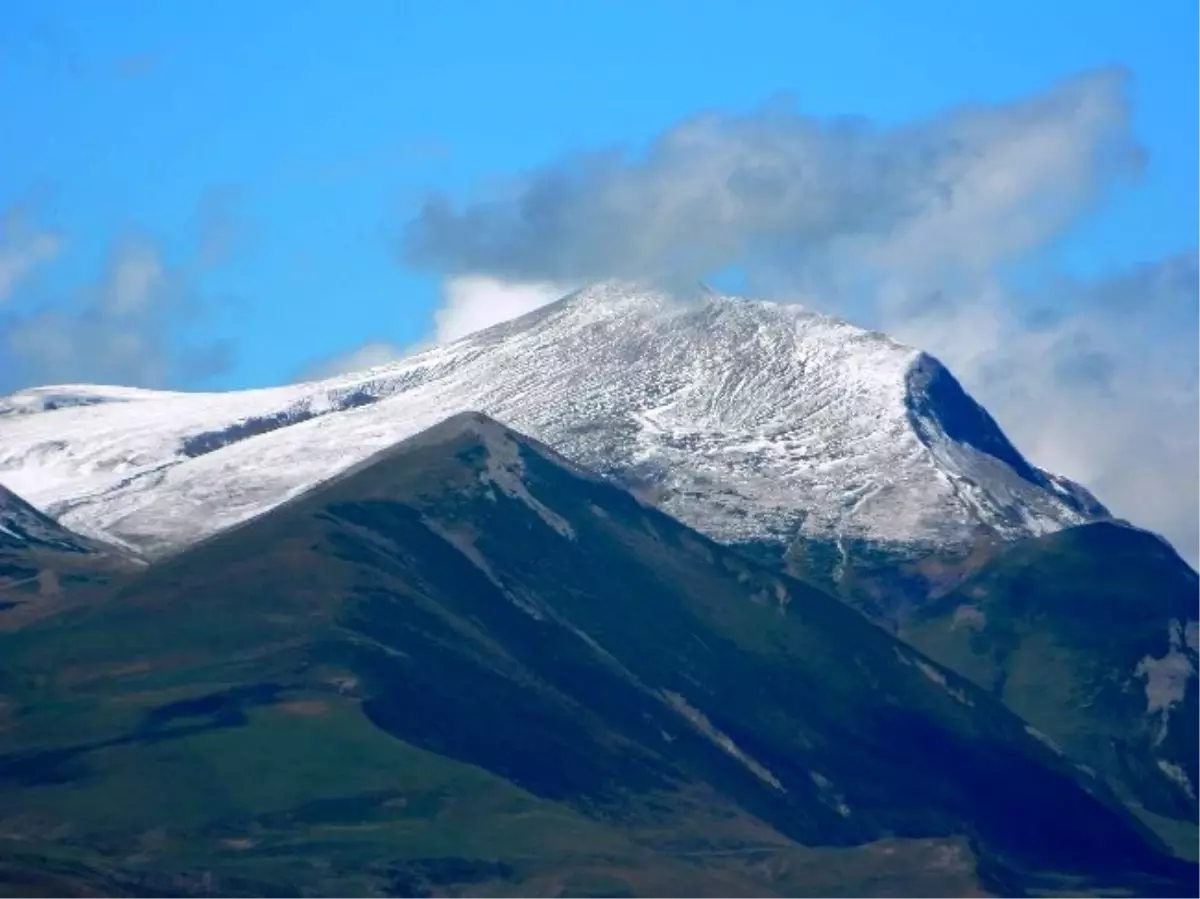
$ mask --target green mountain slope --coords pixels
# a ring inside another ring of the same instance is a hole
[[[113,547],[101,544],[70,531],[36,509],[10,490],[0,485],[0,631],[13,629],[66,608],[75,602],[84,601],[138,568],[137,562]]]
[[[1000,702],[892,638],[828,595],[754,564],[482,416],[458,416],[260,518],[141,573],[105,599],[0,637],[0,869],[13,885],[120,892],[414,894],[946,894],[1094,886],[1170,895],[1195,879],[1195,869],[1170,860],[1103,787],[1035,738]]]
[[[1197,814],[1197,648],[1198,576],[1166,543],[1153,535],[1118,523],[1095,523],[1018,544],[999,554],[947,595],[918,612],[901,631],[903,637],[934,658],[994,693],[1071,755],[1103,773],[1121,793],[1157,815],[1195,823]]]

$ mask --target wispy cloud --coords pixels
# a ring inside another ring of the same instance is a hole
[[[202,196],[194,223],[195,254],[194,263],[200,270],[219,267],[228,262],[236,250],[244,246],[251,234],[248,222],[241,209],[242,191],[232,184],[210,189]]]
[[[445,343],[491,326],[517,317],[566,295],[570,288],[564,285],[550,282],[528,282],[514,283],[487,276],[460,276],[447,279],[444,285],[442,303],[435,315],[434,343]]]
[[[851,250],[881,265],[932,268],[951,255],[962,268],[978,268],[1028,249],[1060,229],[1098,198],[1108,183],[1139,171],[1143,157],[1128,135],[1124,73],[1102,70],[1063,84],[1043,95],[1008,105],[969,107],[905,127],[881,129],[859,120],[822,120],[804,116],[784,102],[748,115],[706,114],[683,121],[657,138],[643,154],[618,149],[576,154],[524,176],[507,196],[487,197],[458,209],[445,197],[430,198],[409,228],[400,251],[406,264],[456,274],[489,274],[517,281],[581,281],[607,277],[694,276],[735,264],[794,272],[823,266],[825,253]],[[953,241],[955,253],[937,250],[943,240]]]
[[[567,287],[546,282],[517,284],[486,276],[449,277],[443,284],[441,305],[435,313],[433,334],[427,339],[409,346],[400,346],[384,341],[374,341],[328,357],[304,367],[297,375],[297,380],[312,380],[360,371],[394,362],[438,344],[447,343],[488,327],[517,317],[564,296],[570,291]]]
[[[58,78],[79,84],[89,79],[100,78],[130,81],[148,76],[162,67],[166,59],[164,54],[153,50],[104,59],[85,52],[87,41],[69,19],[54,16],[48,4],[30,6],[23,15],[11,16],[0,31],[0,61],[7,57],[36,67],[41,75]]]
[[[26,204],[15,204],[0,216],[0,305],[9,299],[20,284],[40,266],[53,260],[61,251],[62,241],[59,235],[35,224],[30,218],[30,210]]]
[[[228,343],[192,344],[185,339],[186,327],[201,315],[206,301],[195,280],[204,262],[216,261],[202,241],[195,258],[172,265],[155,242],[144,235],[129,234],[113,243],[103,272],[80,288],[0,310],[0,394],[35,384],[94,382],[156,387],[188,385],[228,368],[233,352]],[[32,265],[52,261],[60,246],[58,238],[27,228],[14,228],[0,245],[0,272],[4,272],[9,295],[16,296]]]
[[[908,342],[932,348],[988,407],[1022,450],[1040,465],[1084,483],[1119,515],[1165,534],[1194,565],[1200,558],[1200,526],[1197,514],[1200,486],[1196,459],[1200,457],[1200,393],[1198,389],[1197,312],[1200,301],[1196,252],[1188,251],[1094,282],[1076,283],[1063,279],[1034,293],[1018,295],[999,287],[975,294],[971,302],[942,305],[920,314],[891,316],[890,331]]]
[[[148,76],[162,67],[164,60],[162,54],[151,52],[144,52],[123,57],[115,61],[112,66],[112,70],[117,77],[124,80],[132,80]]]
[[[384,341],[377,341],[358,346],[344,353],[334,354],[306,366],[297,374],[296,381],[317,380],[365,370],[397,361],[408,354],[405,349]]]

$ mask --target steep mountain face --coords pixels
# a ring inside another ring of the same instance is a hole
[[[64,552],[87,553],[95,547],[94,543],[67,530],[5,487],[0,486],[0,548],[7,550],[20,550],[28,548],[40,548]]]
[[[1085,490],[1032,467],[938,362],[880,335],[792,306],[713,296],[683,305],[657,292],[604,283],[509,323],[366,373],[285,388],[224,394],[170,394],[92,387],[29,390],[0,404],[0,479],[73,528],[119,540],[154,554],[174,550],[277,505],[331,475],[455,412],[476,408],[540,438],[571,458],[618,480],[715,540],[752,547],[777,564],[799,537],[826,553],[810,553],[803,570],[816,581],[836,581],[855,547],[865,546],[909,559],[931,553],[962,554],[986,538],[1005,540],[1046,533],[1108,514]]]
[[[1159,537],[1118,523],[1097,523],[1030,540],[1004,550],[946,596],[920,610],[902,630],[904,638],[999,697],[1071,755],[1101,772],[1126,796],[1153,813],[1195,824],[1197,816],[1198,701],[1198,575]]]
[[[7,629],[63,607],[68,598],[108,584],[135,565],[133,561],[109,547],[67,530],[4,487],[0,485],[0,630]]]
[[[459,415],[256,519],[152,566],[103,600],[0,639],[0,696],[6,748],[0,759],[0,834],[20,834],[20,844],[0,844],[0,869],[133,884],[198,883],[195,871],[208,871],[207,891],[336,893],[705,894],[1017,894],[1024,889],[1112,889],[1170,895],[1194,885],[1196,869],[1160,856],[1152,839],[1095,779],[1055,752],[995,698],[871,625],[833,597],[721,546],[549,450],[479,415]]]

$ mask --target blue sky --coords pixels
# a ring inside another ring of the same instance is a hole
[[[99,382],[202,390],[262,386],[378,363],[526,310],[595,277],[716,278],[731,271],[755,294],[808,304],[892,334],[943,359],[1035,463],[1085,483],[1119,514],[1166,534],[1192,559],[1200,558],[1200,411],[1197,347],[1198,15],[1195,0],[962,2],[958,0],[644,0],[335,3],[6,0],[0,41],[0,393],[44,383]]]
[[[24,218],[61,236],[60,252],[13,288],[9,312],[77,303],[77,290],[101,277],[115,243],[140,234],[170,264],[187,267],[187,291],[199,309],[182,330],[191,344],[226,341],[230,351],[204,386],[232,387],[285,382],[312,360],[377,339],[404,346],[426,337],[440,296],[438,272],[406,270],[396,260],[396,238],[430,189],[464,198],[575,149],[641,144],[700,109],[748,112],[784,92],[809,116],[856,115],[888,127],[927,117],[964,103],[1006,103],[1047,89],[1080,71],[1116,64],[1132,72],[1133,130],[1151,160],[1137,185],[1114,191],[1100,211],[1073,226],[1052,248],[1064,272],[1093,276],[1197,245],[1197,8],[1191,0],[1160,0],[1150,9],[1126,2],[754,2],[416,2],[193,3],[9,0],[0,47],[0,209],[21,202]],[[219,264],[196,263],[198,240],[220,245]]]

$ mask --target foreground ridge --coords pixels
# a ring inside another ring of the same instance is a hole
[[[0,758],[0,883],[75,882],[46,892],[295,895],[831,895],[1024,895],[1030,890],[1178,896],[1196,867],[1165,857],[1162,844],[1122,807],[1100,779],[1063,756],[988,693],[871,624],[834,597],[722,546],[530,438],[477,413],[462,413],[390,447],[250,521],[155,563],[95,601],[21,629],[0,654],[0,701],[7,714]]]

